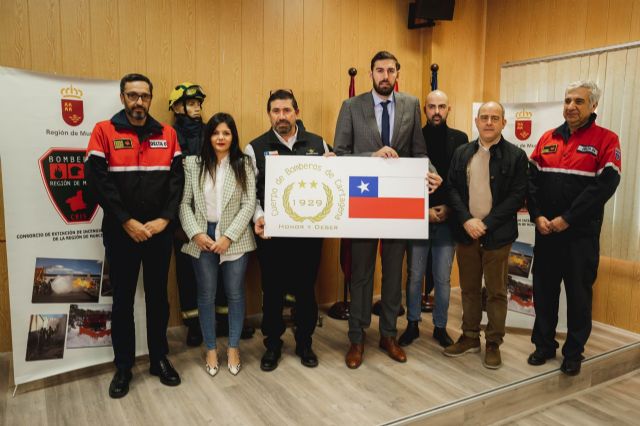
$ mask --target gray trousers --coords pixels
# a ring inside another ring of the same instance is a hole
[[[363,343],[364,329],[370,326],[373,294],[373,283],[378,243],[379,239],[352,239],[352,265],[351,298],[348,336],[351,343]],[[401,284],[403,259],[406,247],[406,240],[396,239],[383,239],[381,256],[382,262],[382,287],[381,291],[382,309],[379,323],[381,336],[390,337],[395,337],[397,333],[396,323],[401,304]]]

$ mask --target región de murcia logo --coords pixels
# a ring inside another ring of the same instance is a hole
[[[86,195],[87,183],[84,173],[85,150],[77,148],[50,148],[39,160],[39,165],[42,178],[50,199],[56,210],[66,224],[87,223],[92,221],[97,211],[97,202],[87,199]]]
[[[62,118],[69,126],[77,126],[81,124],[84,118],[82,97],[83,95],[83,91],[70,85],[69,87],[63,88],[59,91],[62,97],[61,102]]]
[[[515,128],[515,135],[519,140],[524,141],[528,139],[531,135],[532,129],[532,113],[524,109],[516,113]]]

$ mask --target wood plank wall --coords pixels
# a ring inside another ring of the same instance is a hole
[[[408,0],[72,0],[0,0],[0,65],[71,76],[116,79],[129,72],[143,72],[153,80],[155,97],[151,110],[152,115],[164,122],[171,120],[166,105],[170,89],[181,81],[193,81],[202,85],[207,95],[204,110],[207,117],[220,110],[231,113],[239,123],[240,138],[243,145],[269,128],[266,104],[270,89],[291,88],[297,96],[305,126],[332,144],[337,115],[342,101],[347,96],[349,83],[348,68],[357,67],[356,92],[363,92],[371,88],[368,72],[370,59],[376,51],[384,49],[395,53],[402,65],[400,90],[419,96],[422,92],[423,76],[422,35],[430,30],[407,30]],[[324,304],[338,299],[342,292],[342,275],[339,268],[337,240],[327,240],[325,244],[319,282],[319,301]],[[0,230],[0,352],[10,350],[10,329],[7,288],[6,239],[3,226]],[[253,314],[261,309],[257,265],[253,261],[248,277],[248,311]],[[172,324],[178,324],[175,284],[173,279],[170,285],[172,302]]]
[[[640,39],[640,0],[457,0],[453,22],[439,22],[433,29],[412,31],[406,29],[407,0],[249,0],[235,1],[207,0],[151,0],[136,2],[129,0],[0,0],[0,65],[76,76],[117,79],[133,69],[148,74],[154,82],[156,96],[151,113],[163,121],[169,120],[165,100],[171,86],[188,79],[202,84],[208,95],[205,105],[207,116],[222,109],[231,113],[239,120],[241,141],[245,143],[269,127],[264,105],[270,88],[290,87],[298,97],[306,127],[332,141],[338,109],[348,90],[347,68],[355,66],[360,70],[356,81],[357,93],[371,87],[367,76],[369,58],[380,48],[394,51],[402,64],[400,89],[424,98],[430,89],[429,65],[435,62],[440,65],[439,87],[448,93],[453,107],[449,122],[454,127],[471,133],[471,102],[499,98],[500,65],[505,62],[609,45]],[[594,319],[640,332],[640,283],[640,264],[603,257],[594,294]],[[319,301],[327,302],[341,298],[342,278],[339,267],[337,241],[326,241],[319,281]],[[0,352],[10,350],[4,222],[0,226]],[[254,261],[248,274],[248,312],[260,311],[258,272]],[[176,309],[172,308],[172,324],[177,324]],[[176,307],[176,290],[172,290],[172,306]],[[458,283],[454,267],[452,283]]]

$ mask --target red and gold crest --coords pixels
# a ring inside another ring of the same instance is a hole
[[[83,111],[82,90],[71,86],[59,90],[62,96],[61,102],[62,118],[69,126],[77,126],[82,123],[84,116]]]
[[[515,128],[515,135],[519,140],[524,141],[528,139],[531,135],[532,123],[532,113],[523,109],[523,110],[516,113]]]

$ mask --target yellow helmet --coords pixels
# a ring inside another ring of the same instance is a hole
[[[190,82],[183,82],[175,87],[172,91],[169,96],[169,111],[175,102],[196,98],[203,102],[206,96],[199,85],[194,84]]]

